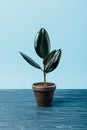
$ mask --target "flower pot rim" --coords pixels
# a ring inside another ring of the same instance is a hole
[[[46,91],[44,92],[49,91],[51,91],[56,89],[56,84],[51,82],[46,82],[46,84],[47,86],[44,85],[44,82],[35,82],[37,83],[33,83],[32,87],[34,91]]]
[[[46,82],[46,85],[48,86],[44,86],[45,83],[43,82],[36,82],[31,85],[35,86],[39,86],[39,84],[44,87],[51,86],[56,86],[56,84],[52,82]]]

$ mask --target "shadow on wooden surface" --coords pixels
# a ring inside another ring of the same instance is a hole
[[[52,105],[53,107],[57,107],[68,106],[66,105],[71,103],[72,102],[64,99],[58,98],[54,98]],[[76,101],[71,101],[74,102]]]

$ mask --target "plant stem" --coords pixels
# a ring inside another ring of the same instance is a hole
[[[44,71],[44,81],[46,84],[46,73]]]
[[[46,77],[45,66],[44,68],[44,72],[43,70],[44,78],[44,84],[46,87]]]

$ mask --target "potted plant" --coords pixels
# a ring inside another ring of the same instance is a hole
[[[43,72],[44,78],[44,82],[42,82],[34,83],[32,86],[33,90],[35,94],[36,99],[38,106],[51,106],[54,93],[54,92],[56,88],[56,87],[55,83],[49,82],[46,81],[46,75],[50,72],[54,70],[58,65],[61,57],[61,49],[50,51],[51,48],[49,36],[46,30],[47,29],[41,28],[39,32],[36,34],[34,42],[34,47],[37,54],[41,59],[42,57],[43,63],[43,68],[36,62],[31,58],[25,54],[21,52],[20,53],[21,55],[25,60],[26,61],[34,67],[38,68],[39,69]]]

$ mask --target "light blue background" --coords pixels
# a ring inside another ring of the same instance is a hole
[[[51,45],[51,50],[61,48],[62,50],[62,57],[59,65],[57,69],[47,75],[47,81],[55,82],[57,84],[57,88],[65,89],[68,88],[70,89],[75,88],[87,88],[87,0],[32,0],[0,0],[0,87],[1,89],[8,88],[31,88],[33,82],[43,81],[43,75],[41,71],[35,68],[34,68],[25,62],[19,54],[18,52],[21,51],[25,53],[31,57],[37,62],[41,65],[42,65],[42,59],[39,58],[36,54],[34,48],[34,38],[38,30],[43,27],[48,31],[50,37]]]

